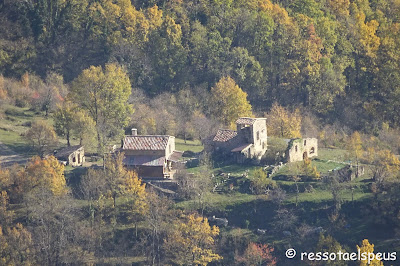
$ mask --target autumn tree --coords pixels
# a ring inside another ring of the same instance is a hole
[[[315,165],[314,167],[311,162],[311,159],[307,158],[305,158],[299,168],[301,173],[305,178],[306,179],[317,180],[321,178],[321,174],[318,171]]]
[[[22,224],[18,223],[14,226],[10,227],[4,227],[0,226],[0,265],[35,265],[35,260],[34,258],[35,254],[35,250],[33,244],[33,240],[31,234]]]
[[[243,256],[237,257],[237,261],[242,263],[247,266],[264,265],[272,265],[270,266],[276,265],[277,260],[276,259],[272,254],[274,250],[274,248],[266,244],[259,244],[251,242],[250,242],[244,252]]]
[[[316,248],[316,252],[322,252],[322,253],[326,252],[333,253],[342,252],[346,252],[346,250],[341,246],[339,242],[335,240],[332,236],[328,235],[326,236],[323,234],[321,234],[318,241]],[[348,264],[344,261],[336,260],[327,260],[329,261],[325,261],[322,263],[318,263],[315,265],[325,265],[332,266],[334,265],[343,266]]]
[[[173,225],[172,229],[164,243],[164,247],[168,261],[175,264],[182,265],[188,265],[192,264],[201,265],[206,265],[211,262],[220,260],[222,257],[214,252],[212,247],[215,243],[215,239],[219,234],[219,228],[215,226],[211,227],[208,222],[207,218],[203,218],[192,214],[188,215],[183,215],[181,219],[177,220]]]
[[[8,209],[9,207],[9,197],[7,191],[0,191],[0,226],[6,227],[6,226],[10,225],[13,219],[14,213],[14,212]]]
[[[63,80],[62,76],[55,73],[49,73],[44,81],[41,80],[37,77],[31,77],[30,80],[31,87],[34,91],[33,96],[33,104],[38,109],[45,112],[46,117],[48,116],[49,112],[55,110],[57,106],[63,102],[68,90]]]
[[[29,191],[33,189],[40,188],[44,188],[49,191],[54,195],[58,196],[65,195],[68,191],[64,174],[64,165],[59,162],[54,156],[50,156],[45,159],[35,156],[30,160],[25,169],[20,172],[21,182],[16,184],[18,186],[22,186],[24,191]]]
[[[347,149],[349,153],[349,156],[355,160],[357,169],[359,166],[360,160],[362,156],[364,151],[363,150],[361,138],[361,136],[358,131],[356,131],[350,136],[349,140],[347,144]],[[358,171],[356,171],[356,177],[358,177]]]
[[[57,142],[57,138],[56,133],[53,128],[46,122],[42,120],[38,120],[33,122],[31,128],[26,132],[25,137],[32,145],[34,147],[42,158],[45,154],[45,153],[51,151],[54,147]]]
[[[368,239],[364,239],[362,242],[362,245],[360,246],[357,245],[357,248],[360,252],[362,255],[365,251],[367,254],[370,253],[374,253],[374,244],[369,243]],[[368,260],[368,256],[367,256],[366,260],[363,260],[359,261],[359,265],[362,266],[372,265],[373,266],[382,266],[384,265],[382,261],[375,258],[371,261]]]
[[[296,138],[301,137],[301,116],[299,110],[295,110],[294,112],[291,112],[277,103],[275,102],[272,107],[270,111],[267,115],[268,121],[268,134],[274,136],[285,138]]]
[[[370,168],[374,180],[379,183],[383,182],[387,178],[394,176],[400,171],[400,160],[389,150],[383,149],[385,150],[375,150],[372,146],[366,150],[366,158],[370,164]]]
[[[243,92],[242,90],[235,82],[231,77],[222,77],[211,89],[211,101],[210,110],[213,116],[223,124],[230,127],[233,127],[235,122],[239,117],[248,116],[252,116],[251,106],[247,99],[247,93]]]
[[[130,81],[126,73],[122,68],[115,64],[107,64],[104,69],[100,66],[96,67],[92,66],[84,71],[74,80],[72,84],[70,97],[78,106],[87,111],[96,124],[98,147],[100,152],[104,148],[105,144],[112,138],[119,136],[123,133],[123,128],[127,126],[132,109],[131,105],[127,103],[131,90]]]
[[[124,208],[127,212],[130,219],[134,221],[135,225],[135,232],[137,238],[137,223],[140,217],[144,215],[148,209],[146,198],[147,194],[145,190],[145,185],[138,176],[136,172],[132,171],[127,171],[127,175],[123,179],[120,186],[120,193],[125,200],[125,208]]]

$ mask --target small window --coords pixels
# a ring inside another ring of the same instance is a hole
[[[72,161],[75,163],[76,161],[76,157],[74,156]]]
[[[299,151],[298,150],[297,144],[295,147],[295,152]]]
[[[264,149],[265,148],[264,141],[262,144],[262,149]]]
[[[259,131],[257,131],[257,140],[259,140]]]
[[[304,146],[306,146],[306,140],[304,140]]]
[[[310,150],[310,154],[314,154],[315,150],[315,148],[313,146]]]

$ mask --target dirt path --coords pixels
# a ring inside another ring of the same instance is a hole
[[[9,166],[17,163],[18,164],[25,164],[27,160],[27,158],[19,154],[18,154],[12,150],[6,145],[0,142],[0,165],[3,166]]]

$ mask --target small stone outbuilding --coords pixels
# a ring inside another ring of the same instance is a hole
[[[74,167],[78,166],[82,166],[85,161],[84,147],[79,145],[74,145],[76,146],[69,146],[57,151],[55,151],[54,155],[58,160],[66,165],[70,165]]]
[[[363,176],[365,172],[365,170],[364,166],[346,165],[346,166],[340,169],[334,169],[331,173],[331,175],[337,178],[339,182],[349,182],[353,180],[358,177]]]

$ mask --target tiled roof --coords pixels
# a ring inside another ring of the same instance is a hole
[[[246,117],[243,117],[239,118],[236,122],[236,124],[245,125],[253,125],[256,121],[258,119]]]
[[[72,146],[66,147],[56,152],[54,156],[57,158],[68,158],[69,155],[74,152],[78,150],[84,146],[78,145],[74,145],[76,146]]]
[[[170,136],[163,135],[159,135],[147,136],[139,135],[141,136],[125,136],[123,143],[123,150],[165,150],[167,146]]]
[[[165,157],[161,156],[138,155],[137,155],[133,156],[125,156],[125,157],[123,161],[124,165],[129,166],[163,166],[165,161]]]
[[[214,138],[213,137],[213,141],[221,142],[225,142],[228,141],[233,138],[237,136],[237,132],[232,130],[220,129],[219,129],[216,134]]]

